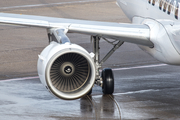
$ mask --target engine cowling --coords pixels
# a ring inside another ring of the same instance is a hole
[[[95,80],[95,66],[92,58],[90,54],[83,48],[78,45],[74,44],[67,43],[65,44],[60,44],[55,42],[51,42],[42,52],[39,56],[38,63],[38,74],[40,78],[41,81],[51,93],[59,98],[69,100],[77,99],[85,95],[90,91],[94,84]]]

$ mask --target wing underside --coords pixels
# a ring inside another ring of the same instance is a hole
[[[67,29],[68,32],[74,33],[78,33],[101,37],[113,39],[132,43],[151,47],[154,45],[153,44],[150,40],[150,30],[148,26],[144,25],[125,24],[121,23],[103,22],[91,21],[83,20],[67,19],[61,18],[45,17],[28,15],[12,14],[4,13],[0,13],[0,23],[6,24],[21,25],[26,26],[39,27],[48,29],[53,28],[60,28]]]

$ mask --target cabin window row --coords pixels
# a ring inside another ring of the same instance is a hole
[[[175,18],[178,19],[179,6],[179,2],[175,0],[148,0],[149,4],[152,4],[154,7],[156,3],[157,4],[159,5],[159,9],[164,11],[165,13],[167,10],[167,14],[171,15],[169,14],[174,13]]]

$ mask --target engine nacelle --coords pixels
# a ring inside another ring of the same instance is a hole
[[[38,73],[41,81],[51,93],[59,98],[69,100],[77,99],[85,95],[90,91],[94,84],[95,80],[95,67],[94,62],[92,58],[88,52],[83,48],[75,44],[66,43],[64,44],[60,44],[55,42],[51,42],[42,52],[39,56],[38,63]]]

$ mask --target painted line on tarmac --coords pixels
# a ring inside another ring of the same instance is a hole
[[[18,81],[25,80],[34,79],[38,79],[39,77],[40,76],[35,76],[33,77],[28,77],[18,78],[10,79],[0,80],[0,82],[3,81]]]
[[[76,1],[66,2],[54,3],[44,4],[40,4],[28,5],[16,6],[4,7],[0,7],[0,9],[5,9],[3,10],[7,9],[11,9],[20,8],[24,8],[37,7],[47,6],[58,5],[72,4],[79,3],[86,3],[96,1],[103,1],[101,0],[87,0],[83,1]]]
[[[157,67],[166,66],[168,64],[159,64],[157,65],[151,65],[141,66],[131,67],[121,68],[117,68],[111,69],[114,71],[128,70],[133,69],[137,69],[148,68]]]
[[[157,89],[150,89],[146,90],[133,91],[122,93],[115,93],[112,95],[120,95],[133,94],[137,94],[149,92],[152,92],[161,91]]]
[[[113,93],[114,96],[119,95],[125,95],[134,94],[138,94],[150,92],[156,92],[161,90],[158,89],[149,89],[145,90],[132,91],[121,93]],[[91,95],[94,97],[99,98],[97,97],[102,97],[102,95]]]
[[[168,64],[160,64],[156,65],[151,65],[141,66],[133,67],[119,68],[111,69],[114,71],[118,71],[125,70],[138,69],[147,68],[158,67],[165,66]],[[1,81],[17,81],[20,80],[18,81],[23,80],[36,79],[39,79],[39,77],[37,76],[33,76],[35,77],[30,77],[18,78],[10,79],[0,80]]]

